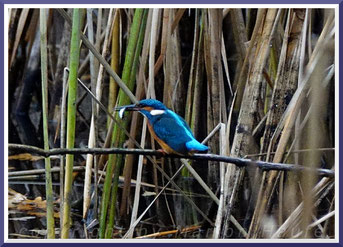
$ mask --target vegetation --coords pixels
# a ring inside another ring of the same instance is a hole
[[[207,144],[213,154],[235,158],[243,158],[276,164],[275,169],[265,170],[258,166],[224,162],[205,156],[201,159],[184,159],[145,152],[146,155],[98,152],[53,155],[46,158],[35,153],[21,153],[9,148],[8,186],[9,190],[9,238],[213,238],[217,239],[246,238],[335,238],[335,177],[316,172],[319,168],[334,171],[336,138],[335,133],[335,9],[44,9],[9,9],[8,41],[9,107],[9,142],[42,148],[47,152],[53,148],[130,148],[158,150],[159,146],[147,130],[147,122],[137,113],[126,113],[123,121],[113,111],[114,107],[137,102],[145,98],[156,98],[184,118],[189,124],[197,139]],[[289,169],[278,169],[277,164],[295,164]]]

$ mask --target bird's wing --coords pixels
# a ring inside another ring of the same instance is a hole
[[[191,137],[195,137],[193,135],[193,133],[186,121],[180,116],[174,112],[170,110],[169,109],[169,113],[175,117],[179,120],[181,125],[188,130],[188,132],[193,136]]]
[[[173,112],[168,114],[167,114],[160,117],[155,120],[153,125],[153,129],[157,137],[167,144],[171,148],[177,152],[182,153],[186,153],[190,151],[199,151],[201,152],[208,151],[208,147],[198,142],[194,137],[191,130],[187,124],[183,119]]]
[[[163,116],[155,121],[153,127],[155,132],[158,136],[160,138],[164,141],[166,142],[169,138],[173,137],[177,137],[180,141],[184,139],[186,139],[183,141],[189,141],[191,138],[192,134],[188,129],[184,127],[182,123],[173,117],[171,116]]]
[[[193,139],[192,134],[188,128],[184,127],[183,123],[179,119],[174,117],[173,115],[168,114],[155,120],[154,122],[153,129],[157,137],[163,141],[174,150],[178,152],[184,152],[188,150],[185,144]]]
[[[208,147],[207,146],[202,144],[196,140],[192,132],[192,131],[189,126],[183,118],[173,112],[171,113],[175,115],[176,115],[179,121],[181,122],[182,126],[188,130],[189,135],[191,135],[191,140],[187,141],[185,145],[188,151],[197,151],[204,152],[208,151]]]

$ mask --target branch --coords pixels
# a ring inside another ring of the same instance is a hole
[[[285,171],[300,171],[315,172],[322,176],[329,177],[335,177],[335,172],[331,169],[313,169],[299,165],[279,163],[275,163],[262,161],[256,161],[249,159],[217,155],[215,154],[202,154],[198,153],[191,155],[183,155],[183,156],[172,154],[165,154],[159,151],[148,149],[141,150],[141,149],[110,148],[82,148],[64,149],[58,148],[47,150],[42,149],[37,147],[19,144],[8,144],[9,151],[15,152],[16,153],[21,152],[34,153],[42,156],[47,157],[54,155],[77,154],[91,154],[95,155],[104,154],[128,154],[147,155],[161,157],[182,158],[194,160],[198,160],[215,161],[229,163],[234,164],[239,167],[257,167],[264,171],[276,170]]]

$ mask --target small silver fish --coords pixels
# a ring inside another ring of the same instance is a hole
[[[123,119],[123,116],[126,109],[126,107],[124,107],[119,110],[119,115],[120,119]]]

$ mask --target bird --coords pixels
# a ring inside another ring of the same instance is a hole
[[[159,143],[162,148],[162,152],[169,154],[186,155],[191,155],[197,152],[206,152],[210,149],[196,140],[189,126],[183,118],[168,108],[161,102],[155,99],[144,99],[135,104],[122,106],[115,109],[119,111],[119,117],[123,118],[125,111],[137,111],[147,118],[148,128],[153,138]]]

